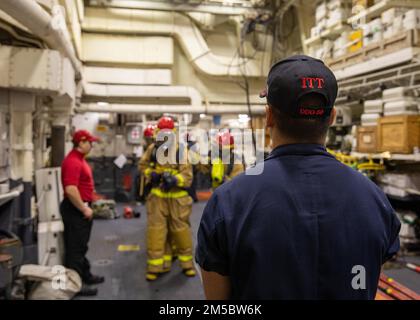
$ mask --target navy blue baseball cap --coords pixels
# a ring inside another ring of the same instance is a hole
[[[269,105],[275,108],[280,109],[293,117],[300,118],[321,118],[329,116],[334,106],[335,101],[337,97],[338,87],[337,81],[332,71],[320,60],[304,55],[295,55],[275,63],[271,68],[268,75],[266,89],[259,94],[261,98],[266,97]],[[325,104],[321,105],[307,106],[301,106],[300,101],[304,96],[311,93],[316,93],[321,95],[325,100]]]

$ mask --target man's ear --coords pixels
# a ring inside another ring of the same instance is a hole
[[[267,128],[271,128],[274,127],[274,116],[273,111],[271,106],[267,105],[266,106],[266,124]]]
[[[336,116],[336,110],[334,107],[331,112],[329,122],[329,126],[330,126],[334,123]]]

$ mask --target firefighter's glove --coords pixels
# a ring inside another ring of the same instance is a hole
[[[151,175],[151,182],[153,186],[158,186],[162,178],[162,176],[156,172],[152,172]]]
[[[172,188],[176,186],[178,182],[177,178],[173,175],[172,176],[169,172],[165,172],[164,174],[163,172],[162,178],[163,182],[161,187],[164,191],[168,191]]]

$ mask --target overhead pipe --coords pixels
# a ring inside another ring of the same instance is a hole
[[[122,9],[107,9],[87,8],[86,12],[86,16],[81,29],[86,32],[114,34],[128,34],[163,35],[174,36],[179,42],[186,55],[193,66],[200,72],[213,76],[232,76],[265,77],[270,67],[271,59],[271,51],[265,52],[259,52],[252,58],[240,58],[237,54],[233,58],[217,55],[209,48],[207,43],[198,27],[194,24],[190,18],[185,15],[175,12],[149,11]],[[273,39],[271,35],[266,35],[267,39],[266,44],[266,48],[271,48]]]
[[[89,112],[104,113],[139,113],[137,114],[146,113],[156,113],[160,114],[165,113],[178,113],[201,114],[215,115],[226,114],[237,114],[239,113],[248,114],[248,106],[244,104],[242,105],[229,104],[204,106],[190,105],[164,105],[142,104],[123,104],[105,103],[82,103],[81,107],[76,109],[75,111],[81,113]],[[257,115],[265,114],[265,105],[261,104],[261,105],[256,104],[251,106],[251,113]]]
[[[53,8],[54,15],[52,16],[47,13],[36,1],[22,0],[0,0],[0,9],[9,15],[31,31],[35,35],[41,38],[51,48],[60,52],[71,61],[72,66],[75,70],[76,78],[81,79],[81,63],[77,58],[73,47],[71,43],[68,39],[68,35],[60,26],[60,10]]]
[[[191,5],[189,4],[168,3],[167,1],[144,1],[122,0],[114,1],[110,0],[105,4],[101,3],[96,5],[92,3],[89,5],[99,7],[104,5],[111,8],[127,8],[132,9],[155,10],[169,11],[192,12],[197,12],[214,14],[219,15],[242,15],[253,11],[257,11],[251,4],[247,5],[245,2],[241,7],[233,5],[215,4],[208,3]],[[258,8],[258,12],[265,13],[270,13],[269,10]]]
[[[201,108],[203,99],[199,91],[192,87],[182,86],[149,86],[127,85],[107,85],[86,83],[84,86],[84,97],[99,97],[106,101],[106,98],[118,97],[125,98],[137,98],[140,100],[143,98],[172,98],[176,99],[178,98],[189,99],[191,103],[190,107],[194,107]]]
[[[0,203],[5,200],[10,200],[19,196],[23,192],[23,188],[20,186],[19,190],[14,190],[4,194],[0,194]]]

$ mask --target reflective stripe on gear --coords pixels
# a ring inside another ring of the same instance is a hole
[[[147,263],[153,266],[159,266],[163,265],[164,261],[164,259],[150,259],[146,262],[149,262]]]
[[[221,159],[219,158],[215,159],[214,159],[212,163],[211,175],[212,181],[212,187],[215,188],[221,185],[223,181],[224,175],[224,165]]]
[[[193,277],[197,274],[196,273],[194,269],[185,269],[184,271],[183,269],[183,273],[187,276],[189,277]]]
[[[158,277],[158,275],[154,273],[146,273],[146,280],[151,281],[155,281]]]
[[[186,262],[191,261],[193,257],[190,255],[179,255],[178,258],[181,262]]]
[[[153,169],[149,167],[150,168],[148,168],[144,171],[144,175],[148,177],[150,176],[153,170]]]
[[[188,192],[186,190],[182,190],[174,192],[168,191],[170,192],[165,192],[158,188],[153,188],[150,193],[160,198],[173,198],[171,199],[181,198],[187,196],[188,196]]]
[[[184,177],[180,174],[176,174],[175,176],[178,182],[177,181],[177,186],[180,187],[184,187],[185,183],[185,181]]]
[[[168,261],[172,261],[172,256],[170,255],[164,255],[164,257],[163,258],[165,262]]]

